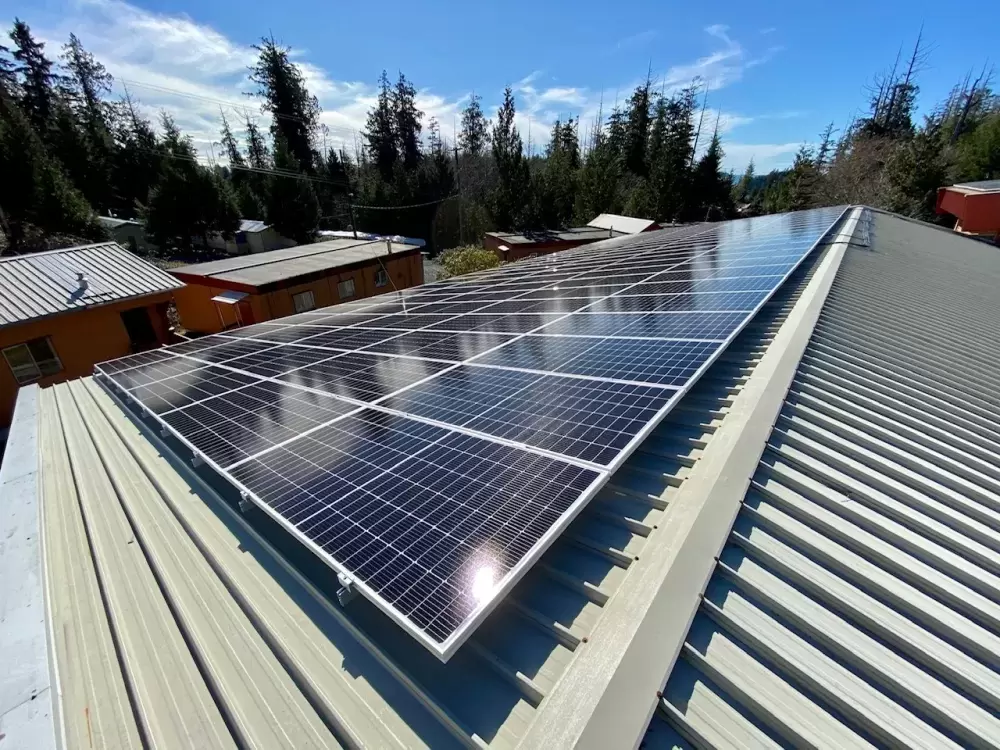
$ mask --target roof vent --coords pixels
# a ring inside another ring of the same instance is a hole
[[[392,254],[392,239],[390,238],[386,238],[387,254]]]
[[[77,278],[79,289],[83,290],[87,290],[89,287],[89,280],[87,276],[84,272],[81,271],[77,273]]]

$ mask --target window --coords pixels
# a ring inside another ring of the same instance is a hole
[[[62,370],[62,365],[51,344],[47,337],[41,337],[27,342],[3,349],[4,356],[18,384],[26,384],[48,375],[56,374]]]
[[[297,294],[293,294],[292,299],[295,313],[299,313],[309,311],[315,309],[315,299],[312,291],[308,290]]]
[[[386,286],[389,282],[389,276],[384,268],[380,268],[376,270],[375,277],[375,286],[378,287]]]
[[[338,292],[340,299],[351,297],[355,295],[355,286],[353,278],[342,281],[338,283]]]

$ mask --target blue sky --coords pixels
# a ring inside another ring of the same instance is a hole
[[[243,73],[253,54],[248,45],[269,32],[292,48],[322,106],[330,138],[353,149],[381,70],[404,71],[419,89],[420,108],[439,119],[446,137],[473,89],[481,95],[489,115],[495,108],[507,83],[516,88],[522,137],[530,135],[537,148],[555,117],[582,116],[585,125],[592,120],[603,97],[605,109],[624,98],[651,66],[654,79],[669,90],[699,76],[708,83],[710,119],[719,116],[729,168],[741,171],[752,156],[760,172],[787,165],[802,142],[813,142],[829,120],[842,128],[865,102],[864,85],[877,72],[890,66],[901,44],[907,52],[922,25],[931,54],[920,79],[922,107],[932,106],[970,69],[986,63],[1000,23],[1000,2],[971,0],[960,5],[896,0],[844,1],[834,5],[806,2],[734,3],[670,3],[648,0],[529,2],[323,2],[308,0],[285,3],[226,0],[31,0],[0,0],[6,22],[20,15],[53,50],[73,30],[152,114],[160,107],[173,113],[207,160],[217,133],[220,107],[235,120],[247,106],[241,94],[249,88]]]

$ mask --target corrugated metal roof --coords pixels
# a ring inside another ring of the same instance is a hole
[[[644,740],[644,747],[669,746],[678,740],[718,747],[797,746],[851,747],[872,746],[981,747],[1000,745],[1000,394],[1000,306],[1000,257],[996,249],[951,233],[889,215],[875,214],[869,246],[849,248],[762,458]]]
[[[587,224],[588,226],[606,229],[611,229],[628,234],[637,234],[645,231],[657,223],[653,220],[610,214],[601,214]]]
[[[517,746],[555,688],[586,649],[600,648],[587,642],[609,601],[626,586],[635,558],[643,552],[672,497],[679,490],[791,306],[809,268],[804,268],[758,316],[463,648],[446,665],[418,647],[372,605],[358,597],[344,609],[335,604],[336,582],[300,547],[258,513],[252,525],[150,439],[89,379],[42,392],[41,407],[48,480],[58,483],[54,492],[80,530],[97,521],[97,507],[77,496],[95,489],[80,486],[72,467],[89,465],[90,479],[106,501],[101,513],[124,514],[131,520],[141,553],[130,556],[129,566],[147,566],[160,584],[142,589],[162,599],[171,613],[160,628],[183,634],[215,700],[201,712],[219,711],[232,731],[234,717],[261,710],[251,690],[274,656],[337,741],[373,747]],[[94,546],[91,577],[59,590],[67,622],[77,599],[100,603],[99,588],[125,585],[105,578],[120,575],[111,557],[115,547]],[[198,594],[206,617],[229,617],[227,628],[239,631],[249,619],[271,650],[215,642],[182,605]],[[85,694],[96,685],[77,670],[63,677],[64,693],[86,700],[109,723],[124,721],[108,699]],[[135,660],[106,660],[105,685],[141,679],[144,671],[157,669],[139,654]],[[229,682],[227,665],[235,649],[249,653],[243,667],[251,686]],[[174,707],[164,700],[138,719],[172,727]],[[116,638],[134,637],[142,619],[116,621]],[[160,602],[113,599],[114,607],[163,608]],[[292,739],[301,735],[293,715],[278,716]],[[86,631],[78,636],[95,649],[104,641]],[[101,627],[100,612],[85,619],[87,628]],[[68,707],[68,721],[83,714]],[[178,651],[179,666],[189,657]]]
[[[96,219],[104,228],[113,229],[126,225],[143,226],[140,222],[134,220],[111,217],[101,216]]]
[[[490,232],[486,234],[497,238],[507,244],[537,244],[558,242],[585,241],[596,241],[613,237],[625,236],[629,233],[616,230],[609,233],[609,230],[595,227],[586,226],[559,230],[541,230],[527,231],[520,233],[506,233]]]
[[[320,271],[328,271],[366,261],[390,256],[385,241],[330,240],[322,242],[174,268],[170,272],[189,280],[199,277],[222,280],[254,287],[259,287]],[[393,245],[393,255],[415,250],[411,246]]]
[[[263,221],[255,220],[241,219],[239,229],[240,232],[251,232],[249,233],[259,232],[267,229],[270,225]]]
[[[109,242],[0,259],[0,327],[81,308],[110,303],[135,297],[166,292],[184,285],[172,276],[129,252],[115,242]],[[77,275],[82,272],[87,277],[87,289],[82,289]]]

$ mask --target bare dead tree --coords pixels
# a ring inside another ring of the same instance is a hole
[[[992,66],[988,70],[985,63],[983,69],[966,93],[966,86],[971,75],[971,71],[966,77],[960,97],[964,99],[961,112],[952,131],[949,143],[954,144],[963,132],[971,111],[981,103],[992,81],[993,73]]]

